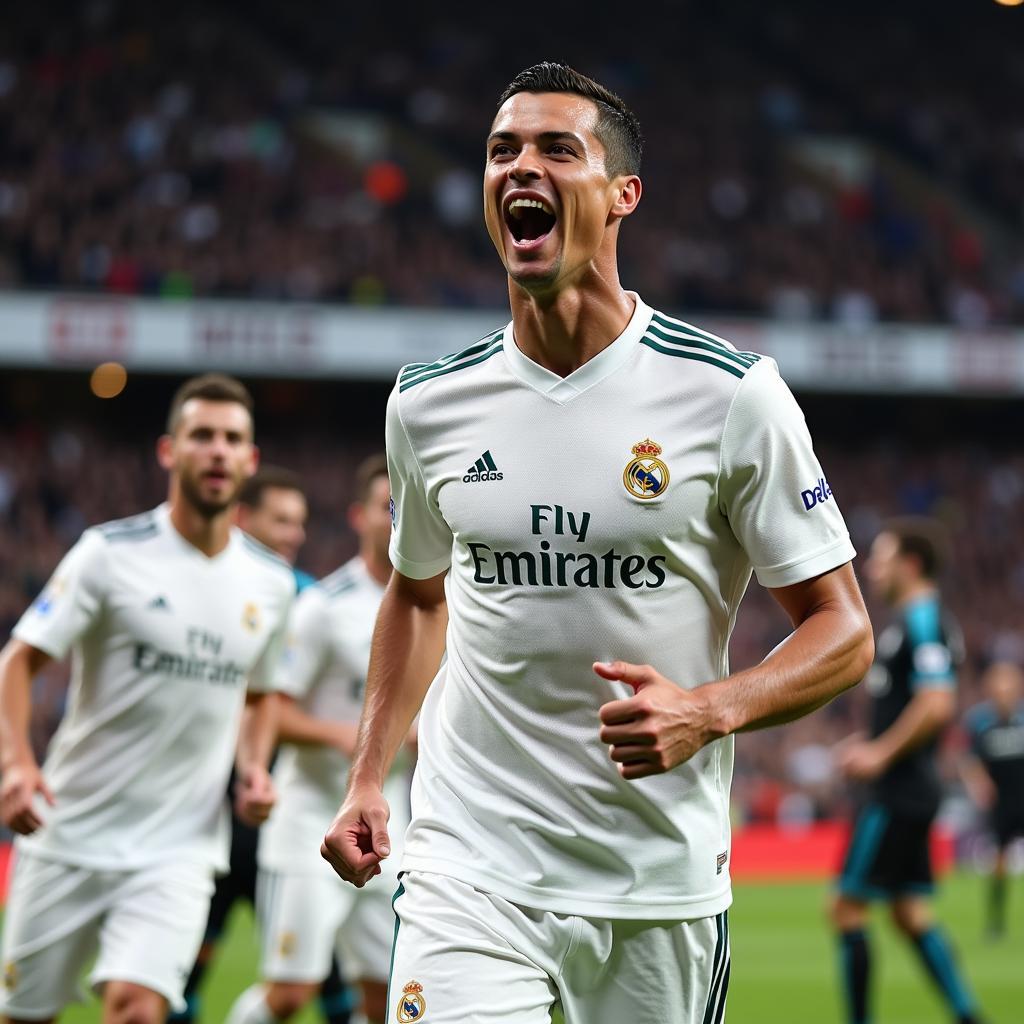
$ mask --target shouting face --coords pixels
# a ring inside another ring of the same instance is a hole
[[[618,222],[634,210],[640,196],[640,180],[634,175],[622,174],[610,179],[606,172],[605,149],[597,135],[598,107],[593,101],[571,93],[520,93],[512,96],[500,107],[488,139],[484,187],[485,219],[490,236],[512,281],[531,294],[543,294],[580,280],[588,271],[598,269],[603,256],[613,258]]]

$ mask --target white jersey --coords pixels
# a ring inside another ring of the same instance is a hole
[[[357,724],[361,713],[372,635],[384,588],[370,574],[359,556],[320,582],[304,590],[296,602],[284,655],[279,664],[276,687],[296,699],[305,712],[319,719]],[[292,872],[320,872],[328,868],[319,853],[322,839],[344,797],[349,761],[340,751],[324,745],[282,743],[273,774],[279,797],[271,817],[260,831],[258,862],[262,869]],[[397,759],[386,793],[391,807],[389,829],[396,852],[408,821],[408,782],[403,759]],[[398,864],[398,854],[393,851],[389,863]]]
[[[419,756],[403,868],[447,874],[519,904],[564,913],[614,918],[685,919],[717,914],[730,903],[728,802],[733,762],[733,738],[713,742],[670,773],[637,781],[623,781],[599,737],[599,707],[633,691],[595,676],[592,661],[647,663],[686,689],[727,676],[729,635],[753,568],[761,584],[775,589],[806,580],[850,561],[856,553],[811,445],[802,413],[770,359],[739,352],[725,341],[653,311],[636,298],[636,311],[620,338],[564,380],[530,360],[517,348],[511,325],[453,357],[403,368],[388,406],[387,441],[393,504],[392,562],[406,577],[428,578],[450,568],[446,583],[449,617],[446,663],[427,695],[421,715]]]
[[[235,528],[225,550],[210,559],[184,539],[172,525],[167,505],[147,513],[87,530],[62,561],[48,585],[13,630],[16,637],[58,659],[73,650],[73,669],[66,714],[51,742],[42,772],[55,796],[56,807],[39,805],[44,827],[17,842],[42,857],[99,869],[132,869],[163,860],[193,861],[226,869],[229,837],[224,792],[233,758],[246,688],[269,689],[296,583],[288,564]]]

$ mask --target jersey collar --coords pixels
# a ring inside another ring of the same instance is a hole
[[[622,334],[598,354],[567,376],[563,378],[527,357],[515,343],[513,322],[507,325],[503,334],[504,350],[510,369],[525,384],[562,405],[606,378],[623,364],[632,354],[649,324],[653,311],[633,292],[626,292],[635,300],[635,310]]]

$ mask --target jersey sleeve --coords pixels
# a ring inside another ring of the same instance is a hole
[[[909,683],[913,690],[932,688],[951,689],[956,684],[955,658],[945,635],[937,602],[921,601],[908,607],[906,615],[907,640],[910,650],[910,668]]]
[[[248,675],[246,688],[255,692],[266,692],[275,689],[275,677],[278,666],[284,651],[295,592],[293,579],[292,588],[283,603],[281,614],[262,651]]]
[[[275,672],[275,689],[297,699],[301,699],[307,695],[326,661],[329,653],[331,638],[327,598],[319,587],[314,586],[302,591],[293,606],[283,653],[277,664]]]
[[[849,562],[855,554],[846,526],[813,449],[804,416],[772,360],[762,359],[745,374],[734,395],[722,435],[718,489],[720,507],[748,558],[761,585],[772,588],[788,586],[816,576]]]
[[[88,530],[64,557],[45,587],[17,624],[11,635],[59,660],[63,658],[71,647],[90,627],[102,610],[105,592],[107,544],[99,530]]]
[[[391,495],[392,530],[390,556],[393,567],[403,575],[415,579],[425,579],[435,576],[449,568],[452,554],[453,536],[441,513],[435,495],[429,492],[421,468],[401,414],[397,384],[388,402],[386,426],[386,443]]]

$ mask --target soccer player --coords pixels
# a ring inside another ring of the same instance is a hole
[[[971,796],[979,806],[987,811],[996,849],[989,890],[987,931],[990,937],[999,938],[1005,933],[1007,893],[1007,849],[1014,838],[1024,836],[1024,673],[1016,663],[998,662],[989,667],[982,680],[987,699],[970,710],[965,721],[972,747],[961,763],[961,771]]]
[[[298,474],[281,467],[263,464],[243,484],[238,496],[236,523],[246,533],[278,554],[293,568],[298,593],[314,582],[313,577],[294,566],[305,539],[308,505]],[[199,1015],[199,989],[233,906],[240,900],[255,906],[257,829],[232,812],[229,872],[217,877],[203,942],[184,991],[186,1007],[181,1013],[171,1013],[168,1019],[175,1024],[191,1024]],[[349,995],[337,972],[333,970],[328,1018],[332,1024],[342,1024],[350,1017],[347,1011]],[[229,798],[234,789],[233,777],[228,786]]]
[[[241,483],[256,469],[251,397],[238,380],[213,374],[188,380],[175,395],[156,455],[170,476],[169,501],[148,513],[89,529],[64,558],[43,592],[21,619],[0,658],[0,818],[19,835],[3,935],[4,989],[0,1002],[6,1022],[51,1021],[77,996],[79,974],[98,949],[90,981],[102,995],[106,1024],[149,1024],[164,1021],[168,1007],[182,1008],[182,990],[201,940],[216,870],[226,867],[228,831],[222,796],[237,744],[238,811],[254,823],[267,817],[275,794],[267,767],[274,731],[274,703],[267,694],[296,584],[287,563],[231,526]],[[40,770],[27,737],[31,679],[50,658],[60,658],[74,652],[69,707]]]
[[[941,800],[941,785],[936,763],[937,741],[955,712],[956,666],[963,653],[959,630],[942,607],[936,581],[942,563],[943,543],[937,523],[909,518],[891,521],[875,539],[865,568],[872,588],[896,611],[896,620],[878,636],[877,659],[866,680],[871,699],[871,738],[851,737],[839,753],[839,766],[849,778],[864,784],[865,800],[855,822],[831,911],[832,922],[839,936],[847,1015],[851,1024],[867,1024],[872,1018],[869,1008],[870,954],[866,931],[868,904],[873,899],[887,900],[894,924],[912,944],[959,1022],[969,1024],[978,1020],[975,1000],[956,965],[949,943],[933,918],[928,898],[933,886],[928,837]]]
[[[378,617],[359,741],[345,798],[321,850],[343,877],[362,886],[392,852],[381,784],[424,695],[410,825],[395,906],[399,921],[388,1011],[399,1022],[541,1024],[559,1002],[569,1024],[707,1024],[723,1020],[730,965],[726,910],[731,900],[728,796],[735,734],[808,714],[860,679],[870,663],[873,640],[850,562],[855,553],[796,403],[771,362],[653,309],[619,284],[616,249],[620,227],[641,200],[638,120],[616,95],[565,65],[544,63],[523,71],[504,92],[487,140],[483,190],[487,229],[508,274],[512,323],[452,356],[402,368],[388,407],[386,428],[393,503],[392,576]],[[730,675],[727,641],[752,568],[793,620],[794,632],[757,667]],[[431,686],[446,639],[448,660]]]
[[[228,1024],[265,1024],[290,1018],[315,996],[331,965],[332,953],[340,939],[348,939],[346,961],[357,968],[363,988],[363,1011],[372,1024],[381,1024],[387,1016],[386,987],[394,920],[389,901],[397,884],[397,869],[384,873],[360,891],[342,884],[318,855],[320,840],[343,795],[347,767],[354,748],[374,622],[391,570],[388,551],[391,525],[386,459],[379,455],[364,462],[357,471],[357,499],[349,511],[349,521],[359,539],[359,553],[350,562],[301,595],[294,610],[290,641],[280,670],[279,688],[294,699],[285,701],[280,716],[280,738],[285,739],[273,774],[280,797],[272,819],[262,828],[259,845],[259,912],[264,938],[262,973],[265,984],[253,986],[240,996],[228,1017]],[[392,773],[388,791],[396,834],[408,799],[407,772],[401,767]]]

